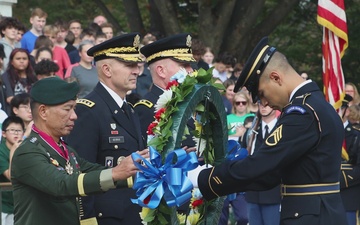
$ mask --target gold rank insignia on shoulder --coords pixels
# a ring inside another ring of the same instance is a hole
[[[78,104],[82,104],[90,108],[92,108],[95,104],[96,103],[87,99],[77,99],[76,102]]]
[[[152,108],[154,104],[148,100],[144,99],[143,99],[139,101],[133,106],[135,107],[139,105],[144,105],[149,108]]]
[[[357,125],[353,125],[352,128],[358,131],[360,131],[360,127]]]
[[[277,145],[277,143],[281,140],[282,136],[282,126],[284,125],[280,125],[276,130],[269,135],[265,142],[267,146],[273,146]]]

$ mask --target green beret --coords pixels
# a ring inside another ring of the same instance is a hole
[[[63,80],[56,76],[50,77],[42,79],[36,82],[31,89],[30,95],[33,101],[47,105],[58,105],[66,102],[70,100],[75,100],[79,91],[79,86],[77,82],[73,82],[69,83]]]

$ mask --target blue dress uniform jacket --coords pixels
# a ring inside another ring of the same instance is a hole
[[[12,162],[12,179],[14,199],[14,219],[16,225],[22,225],[26,224],[35,225],[46,225],[50,224],[55,225],[80,225],[79,217],[80,213],[78,197],[94,193],[101,193],[105,191],[102,187],[105,185],[101,181],[101,170],[106,167],[88,162],[80,157],[72,148],[68,147],[69,155],[69,161],[73,168],[73,174],[69,175],[65,170],[66,160],[63,158],[36,133],[32,132],[28,138],[23,142],[15,152]],[[113,182],[110,175],[110,182]]]
[[[283,185],[308,185],[331,184],[339,182],[341,146],[344,136],[342,123],[339,116],[330,104],[325,101],[323,94],[313,81],[303,86],[296,91],[289,104],[285,106],[275,128],[262,146],[258,149],[257,153],[242,160],[223,164],[204,170],[199,174],[198,181],[200,191],[206,199],[210,199],[236,192],[251,190],[267,190],[279,184],[281,179]],[[301,193],[297,195],[283,194],[281,205],[281,225],[295,224],[320,225],[347,225],[345,213],[338,190],[333,190],[334,193]]]
[[[134,152],[145,148],[144,140],[140,131],[140,123],[138,117],[134,112],[130,113],[130,120],[128,117],[102,85],[98,83],[94,90],[82,100],[78,100],[76,111],[78,118],[75,122],[74,129],[66,139],[68,143],[78,150],[79,155],[91,162],[95,162],[108,167],[115,167],[117,164],[117,159],[122,156],[127,156]],[[130,198],[136,198],[135,191],[129,187],[122,189],[111,190],[101,195],[98,195],[93,198],[88,198],[84,199],[85,213],[85,217],[89,217],[96,216],[99,224],[104,224],[108,225],[117,224],[141,224],[139,213],[141,209],[138,205],[132,203]]]
[[[349,123],[345,128],[345,135],[346,149],[349,156],[349,161],[344,160],[341,165],[341,174],[340,178],[341,190],[341,195],[346,211],[355,211],[360,209],[360,132],[359,127],[353,125]]]

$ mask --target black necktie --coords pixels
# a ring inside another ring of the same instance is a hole
[[[123,103],[122,107],[121,107],[126,116],[130,119],[130,111],[129,107],[126,102],[123,102]]]
[[[264,140],[266,140],[269,135],[269,129],[268,125],[265,125],[265,133]]]

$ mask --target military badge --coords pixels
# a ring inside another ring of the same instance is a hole
[[[288,109],[286,109],[285,113],[288,114],[294,112],[298,112],[302,114],[304,114],[306,111],[303,107],[299,106],[293,106],[289,107]]]
[[[189,34],[186,39],[186,46],[191,47],[192,43],[191,37]]]
[[[72,175],[74,170],[72,165],[71,164],[69,160],[68,160],[65,165],[65,169],[68,174],[71,175]]]
[[[270,146],[274,146],[278,144],[277,143],[281,140],[282,136],[282,126],[284,125],[280,125],[274,132],[272,132],[266,140],[266,142],[265,140],[266,145]]]
[[[71,156],[73,159],[75,163],[76,168],[79,169],[80,167],[78,162],[77,161],[75,154],[72,152],[71,151]]]
[[[106,156],[105,159],[105,166],[109,167],[113,167],[113,165],[114,157],[110,156]]]
[[[138,35],[137,34],[134,38],[133,46],[135,47],[139,47],[140,45],[140,36]]]
[[[114,131],[116,128],[116,123],[111,123],[110,126]]]
[[[51,163],[57,167],[59,166],[59,165],[58,161],[52,158],[50,158]]]
[[[31,143],[35,143],[37,140],[37,138],[36,137],[32,137],[30,140]]]

